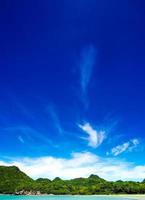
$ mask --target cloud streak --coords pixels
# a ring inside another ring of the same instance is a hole
[[[98,131],[94,129],[93,128],[89,123],[85,123],[84,125],[78,125],[79,127],[80,128],[86,133],[88,134],[88,138],[86,138],[88,141],[88,145],[94,148],[95,148],[101,145],[104,140],[106,137],[105,132],[103,131]]]
[[[58,176],[64,179],[67,179],[79,177],[87,177],[91,174],[96,174],[103,178],[107,179],[108,180],[120,180],[118,179],[127,180],[142,180],[144,179],[145,169],[145,165],[138,165],[136,166],[130,163],[123,161],[115,159],[109,158],[102,158],[92,153],[88,152],[76,152],[71,155],[71,157],[67,159],[62,157],[52,157],[52,156],[33,158],[14,158],[9,161],[5,161],[1,160],[0,165],[15,165],[19,167],[19,168],[30,176],[35,179],[41,177],[48,178],[52,179]]]
[[[47,108],[48,113],[50,116],[52,120],[54,125],[57,132],[57,133],[62,134],[63,134],[64,131],[63,130],[61,126],[61,124],[58,116],[56,112],[56,110],[53,104],[50,104]]]
[[[20,135],[19,134],[18,139],[21,143],[24,143],[24,140],[22,136]]]
[[[10,127],[4,128],[1,130],[5,132],[5,134],[11,134],[15,135],[18,140],[22,143],[25,143],[29,148],[33,148],[37,149],[41,147],[41,150],[43,145],[43,147],[46,146],[47,148],[48,144],[50,146],[54,146],[51,140],[52,139],[49,139],[47,135],[44,134],[44,133],[37,130],[36,129],[29,126],[13,126],[15,127]]]
[[[110,153],[106,153],[108,154],[112,154],[113,156],[117,156],[125,152],[130,152],[134,150],[139,144],[140,143],[138,139],[135,139],[131,140],[127,142],[120,145],[116,146],[112,148]]]
[[[85,93],[87,89],[89,83],[92,75],[93,69],[95,63],[96,57],[96,50],[93,46],[89,46],[89,47],[84,49],[81,54],[80,63],[80,74],[81,84],[82,92]]]
[[[96,60],[96,49],[91,45],[87,47],[82,50],[80,57],[79,63],[80,79],[81,93],[81,97],[83,102],[86,107],[88,103],[87,102],[87,98],[88,86],[90,82],[92,76],[93,70]]]

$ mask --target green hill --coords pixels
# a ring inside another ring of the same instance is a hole
[[[31,179],[31,178],[14,166],[8,167],[4,166],[0,166],[0,193],[5,194],[60,194],[79,194],[83,195],[100,194],[145,194],[145,181],[140,182],[126,181],[121,181],[121,180],[114,182],[110,182],[103,179],[96,175],[91,175],[87,178],[77,178],[69,180],[62,180],[61,178],[57,177],[53,180],[52,181],[48,179],[44,178],[40,178],[36,180]]]
[[[0,193],[14,193],[16,190],[24,185],[28,185],[27,184],[33,183],[33,180],[24,173],[19,170],[20,169],[14,166],[8,167],[4,166],[0,166]]]

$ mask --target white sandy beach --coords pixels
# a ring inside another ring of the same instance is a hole
[[[120,197],[124,198],[138,200],[145,200],[145,194],[141,195],[143,194],[140,195],[139,193],[138,195],[134,194],[127,195],[125,194],[119,195],[121,194],[117,195],[116,194],[112,195],[109,195],[109,196],[115,197],[119,197],[122,198]],[[102,196],[107,197],[108,195],[94,195],[95,196]]]
[[[145,200],[145,195],[112,195],[114,196],[118,196],[132,199],[137,200]]]

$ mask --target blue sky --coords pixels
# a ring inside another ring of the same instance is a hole
[[[144,20],[145,6],[144,2],[105,0],[99,1],[95,0],[51,1],[40,0],[34,1],[30,0],[10,2],[9,0],[1,3],[0,10],[0,21],[1,25],[0,38],[0,140],[0,164],[9,165],[16,164],[24,171],[34,178],[42,176],[52,178],[59,176],[63,178],[71,178],[81,176],[87,176],[91,173],[95,173],[109,180],[126,179],[141,180],[145,178],[145,162],[143,158],[145,149],[145,69],[145,31]]]

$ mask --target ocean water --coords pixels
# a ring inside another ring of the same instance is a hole
[[[0,200],[131,200],[131,198],[122,197],[108,196],[49,196],[51,195],[47,196],[22,196],[6,195],[0,195]]]

